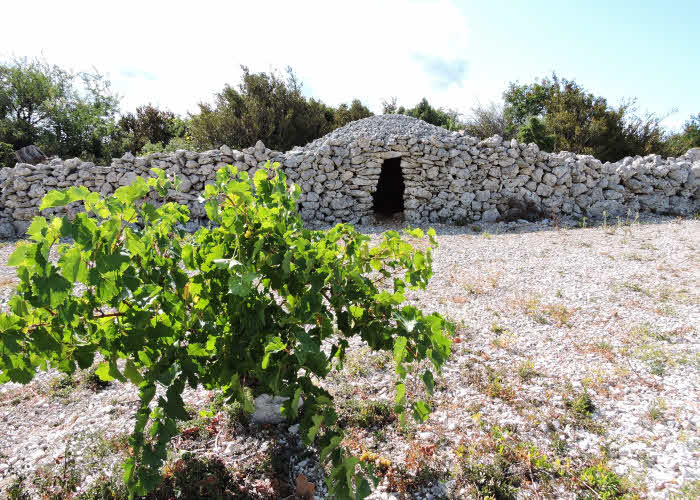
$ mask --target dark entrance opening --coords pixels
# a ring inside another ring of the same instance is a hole
[[[405,186],[401,168],[401,158],[387,159],[383,162],[377,186],[377,189],[373,196],[373,208],[376,215],[389,216],[404,210],[404,198],[403,198]]]

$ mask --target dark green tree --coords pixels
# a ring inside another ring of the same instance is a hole
[[[551,150],[563,150],[592,155],[604,161],[615,161],[625,156],[664,153],[663,133],[658,116],[651,115],[641,118],[635,115],[634,100],[628,100],[616,107],[611,106],[604,97],[594,95],[572,80],[563,79],[553,74],[551,79],[547,78],[529,85],[511,84],[504,93],[507,128],[509,133],[519,137],[520,129],[529,123],[530,130],[522,133],[529,135],[533,134],[530,118],[536,116],[541,123],[534,124],[536,128],[543,123],[545,130],[539,129],[540,139],[552,135],[555,139]],[[549,143],[548,138],[543,144]]]
[[[337,110],[315,99],[308,99],[303,96],[301,83],[289,67],[285,78],[276,73],[252,73],[244,65],[242,81],[238,88],[227,85],[216,97],[214,105],[199,103],[199,113],[191,117],[191,129],[193,140],[199,148],[218,147],[225,144],[238,148],[249,147],[261,139],[270,149],[287,150],[298,145],[303,145],[350,121],[368,116],[369,110],[357,99],[349,106],[343,105]]]
[[[546,126],[542,120],[532,115],[519,129],[517,139],[520,142],[528,144],[531,143],[536,143],[540,149],[549,152],[553,150],[555,139],[554,135],[548,133]]]
[[[464,127],[458,120],[458,112],[450,110],[445,110],[431,106],[425,97],[414,107],[406,110],[401,106],[396,112],[403,114],[426,121],[428,123],[445,128],[449,130],[457,130]]]
[[[150,104],[138,107],[135,113],[128,113],[122,116],[118,123],[122,139],[122,144],[125,150],[137,153],[148,143],[160,143],[166,146],[173,137],[181,137],[186,134],[187,128],[182,119],[178,119],[173,112],[159,109]]]
[[[335,128],[341,127],[353,121],[373,116],[373,113],[357,99],[354,99],[350,105],[342,104],[335,110],[335,115],[334,124]]]
[[[687,152],[690,148],[700,147],[700,112],[685,123],[682,132],[670,135],[667,139],[665,146],[666,154],[669,156],[680,156]]]
[[[9,143],[15,150],[33,143],[40,146],[46,154],[64,157],[79,156],[89,159],[109,158],[115,146],[113,139],[116,134],[115,116],[118,110],[119,98],[110,91],[110,83],[99,73],[74,73],[39,60],[16,59],[12,62],[0,64],[0,142]]]
[[[11,167],[15,165],[16,161],[13,148],[9,143],[0,142],[0,168],[7,167]]]

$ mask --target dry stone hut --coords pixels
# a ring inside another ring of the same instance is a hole
[[[624,159],[614,163],[603,163],[593,157],[566,152],[550,153],[540,152],[536,145],[503,140],[497,136],[483,140],[446,130],[404,115],[380,115],[353,122],[305,146],[283,153],[267,149],[261,142],[240,152],[224,145],[219,149],[199,153],[181,150],[171,154],[155,154],[136,158],[128,153],[107,167],[76,159],[64,160],[55,159],[35,166],[21,163],[12,168],[0,170],[0,238],[22,235],[37,212],[41,198],[47,191],[78,184],[108,194],[120,186],[129,184],[138,176],[149,176],[151,167],[159,167],[184,179],[180,192],[172,192],[173,199],[189,205],[195,225],[204,216],[204,209],[197,199],[205,184],[213,181],[217,169],[230,163],[252,173],[267,161],[279,162],[290,180],[301,186],[300,213],[308,223],[370,223],[375,217],[401,213],[409,223],[492,221],[551,215],[600,217],[605,212],[611,216],[644,211],[667,214],[692,214],[700,210],[700,148],[692,149],[679,158],[663,158],[657,155]]]

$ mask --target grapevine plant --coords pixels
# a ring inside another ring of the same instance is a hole
[[[370,247],[368,238],[344,223],[324,232],[305,228],[297,211],[298,186],[288,187],[284,173],[269,163],[251,177],[231,166],[218,170],[215,184],[207,185],[201,198],[211,224],[188,236],[181,227],[190,218],[187,206],[171,202],[156,206],[149,201],[158,196],[166,197],[179,183],[157,168],[148,180],[141,178],[106,197],[80,186],[46,194],[40,210],[81,202],[85,211],[49,218],[35,217],[27,232],[30,240],[19,244],[9,260],[21,280],[6,312],[0,315],[0,381],[30,382],[38,369],[56,368],[67,374],[90,367],[99,353],[98,374],[102,380],[128,381],[138,386],[140,401],[130,442],[133,452],[124,465],[124,479],[131,495],[143,495],[157,486],[168,443],[177,434],[176,421],[189,419],[181,396],[186,385],[222,391],[230,403],[237,400],[253,411],[249,387],[253,382],[271,394],[287,397],[281,412],[290,420],[298,421],[304,443],[319,447],[321,462],[332,464],[327,486],[337,498],[363,498],[369,494],[372,465],[351,455],[344,446],[331,395],[318,383],[334,369],[341,369],[350,337],[360,337],[373,350],[393,351],[397,374],[395,408],[403,420],[407,409],[417,420],[425,421],[430,409],[425,402],[407,398],[405,381],[416,361],[427,359],[437,372],[449,356],[453,325],[437,313],[426,315],[413,306],[402,305],[408,289],[424,289],[431,275],[432,250],[437,244],[434,231],[428,231],[429,244],[424,252],[415,248],[394,231],[385,232],[380,243]],[[429,368],[420,375],[429,394],[433,389],[433,373]],[[407,231],[412,238],[425,238],[419,229]]]

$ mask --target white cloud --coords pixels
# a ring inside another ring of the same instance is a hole
[[[127,110],[148,102],[180,112],[195,111],[197,101],[208,100],[227,83],[238,84],[241,64],[248,65],[252,71],[265,71],[290,65],[305,84],[309,94],[333,105],[358,97],[375,111],[380,111],[382,99],[396,96],[401,104],[412,106],[425,95],[435,105],[469,108],[475,96],[492,98],[491,84],[472,82],[468,20],[457,7],[446,1],[376,1],[359,0],[353,3],[311,1],[307,2],[153,2],[140,0],[106,4],[92,1],[54,2],[16,2],[4,7],[7,19],[33,18],[30,34],[22,23],[7,23],[0,34],[0,44],[6,55],[31,56],[43,54],[48,61],[77,70],[96,68],[107,75],[116,91],[123,96],[122,107]]]

